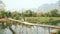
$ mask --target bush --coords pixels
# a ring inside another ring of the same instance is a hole
[[[60,30],[56,33],[59,34],[60,34]]]

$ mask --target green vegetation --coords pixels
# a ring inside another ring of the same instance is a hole
[[[36,23],[45,24],[56,25],[58,25],[56,24],[60,22],[60,17],[25,17],[25,20],[32,23]]]
[[[57,34],[60,34],[60,30],[58,30]]]
[[[51,12],[43,13],[38,12],[40,13],[38,13],[30,10],[26,10],[25,12],[20,13],[16,11],[12,12],[3,10],[0,10],[0,18],[7,18],[5,17],[10,18],[11,18],[15,19],[20,20],[23,18],[25,19],[25,21],[33,23],[45,24],[56,25],[58,24],[56,23],[60,23],[60,15],[58,14],[60,14],[57,9],[52,10]]]

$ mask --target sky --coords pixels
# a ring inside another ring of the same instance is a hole
[[[58,0],[2,0],[3,2],[6,6],[5,8],[8,10],[15,10],[26,9],[37,8],[42,5],[45,4],[49,4],[58,2]]]

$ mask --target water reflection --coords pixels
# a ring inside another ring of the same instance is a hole
[[[37,29],[37,26],[28,27],[24,26],[23,27],[20,25],[13,26],[15,25],[13,25],[11,26],[12,28],[16,33],[17,34],[38,34],[36,33],[40,34],[44,34],[44,31],[45,33],[45,34],[49,34],[48,28],[46,27],[45,26],[45,32],[44,29],[43,27],[38,27]],[[8,27],[2,30],[0,30],[0,34],[12,34],[12,33],[9,29]],[[51,29],[50,28],[50,30],[51,30]]]

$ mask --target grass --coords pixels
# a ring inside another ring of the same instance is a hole
[[[55,23],[60,22],[60,17],[25,17],[25,20],[32,23],[39,23],[46,24],[50,24],[50,22],[54,24],[57,24]]]

